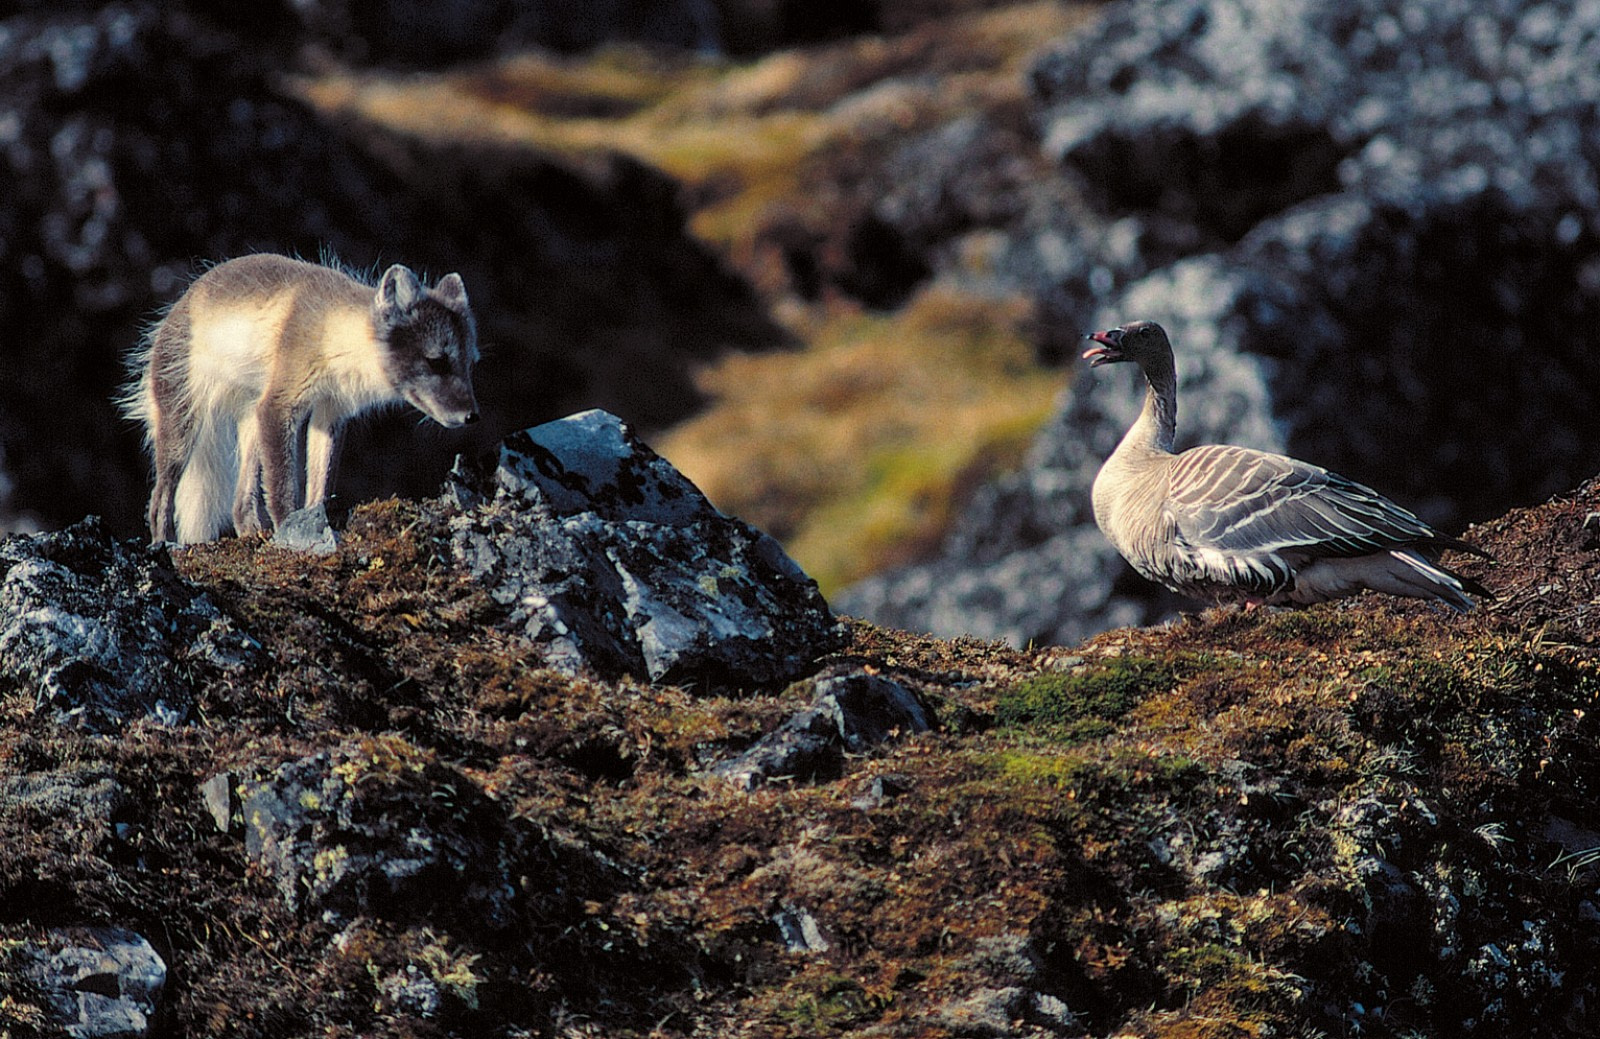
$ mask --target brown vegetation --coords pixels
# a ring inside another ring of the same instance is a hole
[[[113,819],[38,817],[38,805],[0,802],[0,952],[55,924],[111,921],[149,933],[173,968],[164,1015],[166,1034],[217,1036],[531,1034],[770,1036],[950,1034],[964,1003],[1004,982],[985,975],[996,942],[1021,941],[1041,965],[1026,984],[1065,1003],[1091,1035],[1215,1036],[1338,1033],[1360,1019],[1364,1034],[1457,1033],[1466,1020],[1519,1032],[1591,1005],[1598,988],[1579,904],[1593,883],[1600,681],[1592,607],[1600,590],[1599,485],[1473,531],[1501,560],[1470,570],[1503,593],[1501,602],[1465,618],[1375,596],[1298,612],[1208,612],[1160,629],[1112,631],[1080,647],[1017,650],[854,625],[841,661],[915,687],[940,716],[940,728],[847,763],[840,779],[741,791],[706,771],[804,705],[803,687],[708,696],[669,687],[596,683],[540,670],[516,640],[482,626],[482,593],[450,571],[434,507],[391,502],[358,510],[336,555],[307,558],[245,539],[187,549],[179,566],[261,639],[272,664],[245,682],[202,690],[202,721],[190,727],[136,726],[119,738],[85,737],[34,715],[28,689],[3,688],[0,765],[8,776],[50,772],[112,777],[129,792]],[[334,744],[353,784],[464,803],[469,790],[569,851],[506,937],[448,916],[409,925],[363,918],[343,929],[293,913],[202,808],[197,784],[220,770],[248,776]],[[389,1000],[380,982],[409,966],[434,978],[447,1000],[428,1020]],[[772,917],[787,905],[812,914],[830,947],[812,955],[787,951]],[[30,1035],[30,991],[16,979],[0,984],[10,1034]],[[1497,1005],[1479,951],[1492,945],[1510,959]],[[1373,875],[1386,862],[1404,878],[1392,905]],[[856,803],[881,776],[894,776],[894,797]]]

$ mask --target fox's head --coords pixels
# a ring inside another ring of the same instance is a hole
[[[475,322],[460,274],[448,274],[429,290],[409,268],[396,263],[385,272],[375,292],[372,308],[374,328],[380,340],[387,344],[385,363],[390,378],[400,396],[441,425],[453,428],[477,421],[479,416],[471,372],[478,356]]]

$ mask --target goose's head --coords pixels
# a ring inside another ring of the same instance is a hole
[[[1147,321],[1135,321],[1107,331],[1091,333],[1083,336],[1094,343],[1081,356],[1094,367],[1115,362],[1135,362],[1148,371],[1163,363],[1170,364],[1171,346],[1164,330],[1158,323]]]

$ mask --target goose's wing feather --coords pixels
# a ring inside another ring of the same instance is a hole
[[[1359,556],[1407,545],[1432,545],[1450,542],[1415,516],[1371,489],[1314,465],[1279,455],[1242,448],[1217,445],[1191,449],[1178,456],[1170,472],[1167,518],[1178,544],[1203,554],[1281,562],[1291,570],[1312,559]]]

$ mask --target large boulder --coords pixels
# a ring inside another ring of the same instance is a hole
[[[447,493],[464,511],[450,523],[456,560],[504,607],[506,625],[529,636],[548,665],[572,672],[586,669],[604,675],[632,674],[652,681],[734,686],[778,684],[799,677],[840,641],[840,630],[816,586],[770,536],[717,510],[693,484],[608,412],[593,410],[519,433],[477,462],[458,462]]]
[[[1570,487],[1600,467],[1600,443],[1585,431],[1600,396],[1600,179],[1596,172],[1600,87],[1589,73],[1600,50],[1600,9],[1571,1],[1519,6],[1369,0],[1338,6],[1271,0],[1164,0],[1112,7],[1094,28],[1059,44],[1032,73],[1042,146],[1075,188],[1075,206],[1009,235],[999,266],[1034,285],[1063,345],[1079,332],[1136,319],[1159,320],[1172,332],[1181,375],[1179,446],[1216,440],[1287,451],[1373,485],[1447,529]],[[967,631],[1027,641],[1069,641],[1110,624],[1159,619],[1175,604],[1129,574],[1094,533],[1086,489],[1137,405],[1137,380],[1105,372],[1076,375],[1058,418],[1041,436],[1023,472],[980,494],[937,560],[870,581],[837,597],[843,611],[950,634]]]

